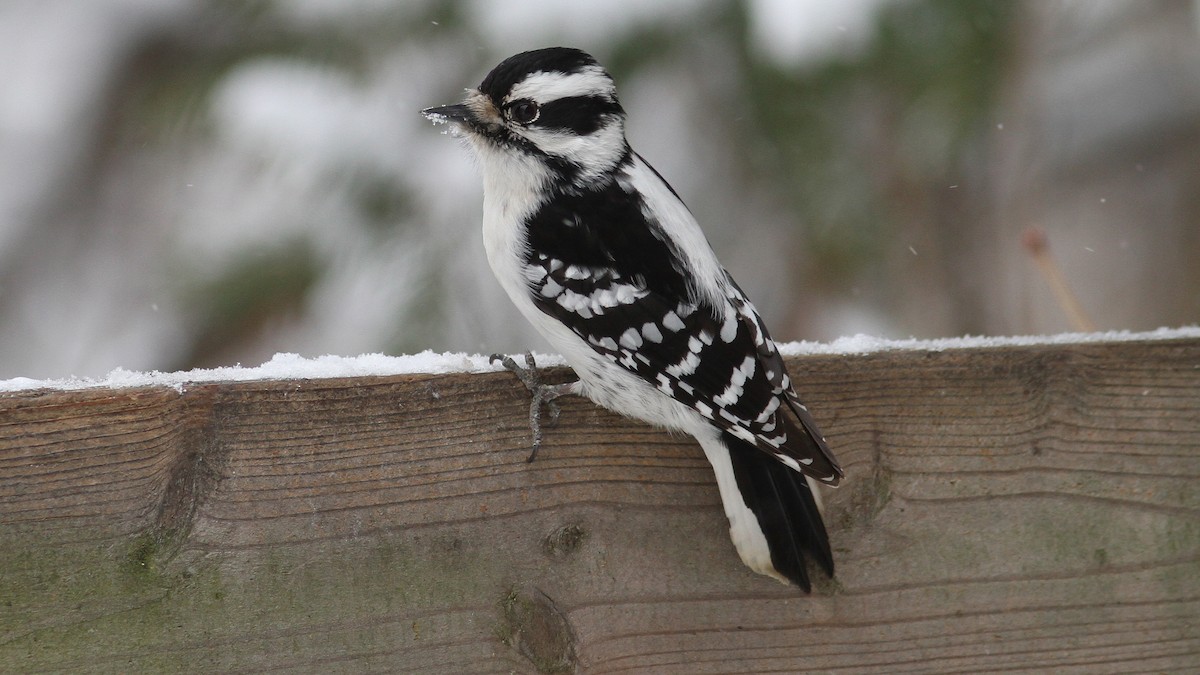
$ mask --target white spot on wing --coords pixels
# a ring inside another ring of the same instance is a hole
[[[747,421],[735,415],[726,408],[719,409],[719,415],[731,423],[737,425],[745,425]]]
[[[743,427],[737,426],[729,428],[729,433],[738,438],[753,443],[755,439],[753,434],[748,430]]]
[[[781,446],[786,439],[786,434],[781,434],[776,436],[760,436],[761,439],[773,447],[777,448]]]
[[[642,338],[635,328],[630,328],[623,332],[620,338],[620,344],[625,347],[631,350],[635,350],[641,347],[642,343]]]
[[[756,366],[756,361],[753,356],[747,356],[741,365],[731,373],[729,384],[723,392],[712,400],[722,406],[731,406],[737,403],[744,392],[744,383],[752,376]]]
[[[736,314],[731,311],[726,314],[724,322],[720,330],[720,336],[722,340],[727,343],[732,343],[736,336],[738,323]]]
[[[780,404],[780,398],[773,397],[767,401],[766,406],[760,414],[756,417],[755,422],[759,424],[765,424],[775,412],[778,408]],[[764,430],[769,431],[769,430],[764,428]]]
[[[668,373],[676,377],[685,377],[694,373],[699,365],[699,358],[697,354],[689,352],[680,363],[669,366],[665,369]]]
[[[652,322],[647,322],[642,326],[641,333],[644,338],[652,343],[659,344],[663,341],[663,336],[657,326]]]
[[[673,311],[668,311],[663,320],[662,325],[669,330],[673,332],[678,332],[684,329],[685,325],[677,314]]]
[[[629,304],[646,295],[647,291],[638,289],[630,284],[617,284],[613,288],[617,301],[621,304]]]
[[[667,375],[663,373],[658,373],[657,378],[659,383],[658,388],[665,393],[669,395],[673,394],[670,380]]]
[[[589,319],[593,316],[590,306],[590,298],[579,294],[569,289],[565,289],[562,293],[557,295],[556,302],[565,309],[575,313],[583,319]]]
[[[617,351],[618,347],[616,342],[610,337],[606,336],[598,339],[593,336],[589,336],[588,339],[591,343],[607,351]]]
[[[547,272],[541,265],[526,265],[523,271],[526,279],[533,284],[538,284],[547,276]]]
[[[616,295],[611,288],[607,288],[597,291],[593,295],[593,305],[603,308],[609,308],[614,307],[620,304],[617,300]]]

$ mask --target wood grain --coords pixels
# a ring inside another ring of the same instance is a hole
[[[0,396],[0,671],[138,671],[719,672],[1196,672],[1200,664],[1200,340],[1165,340],[800,358],[788,364],[849,475],[842,489],[824,493],[839,575],[807,596],[744,569],[732,548],[710,470],[695,444],[624,420],[579,400],[568,401],[537,462],[527,464],[526,394],[507,373],[206,384],[176,389],[41,391]]]

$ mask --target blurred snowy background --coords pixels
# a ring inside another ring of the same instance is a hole
[[[763,311],[777,338],[821,340],[862,332],[888,337],[1050,333],[1072,329],[1019,240],[1031,225],[1045,229],[1055,257],[1099,329],[1192,325],[1200,319],[1200,25],[1195,0],[824,0],[555,2],[468,0],[5,0],[0,5],[0,377],[100,376],[114,368],[163,369],[261,363],[277,352],[354,355],[365,352],[545,350],[490,278],[480,239],[481,185],[466,151],[416,114],[422,107],[455,101],[500,59],[524,49],[560,44],[584,47],[611,69],[629,116],[630,139],[688,201],[726,265]]]

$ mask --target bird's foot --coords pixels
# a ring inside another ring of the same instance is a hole
[[[578,380],[563,384],[549,385],[543,383],[532,352],[526,352],[524,356],[526,367],[519,366],[512,357],[506,355],[494,354],[489,357],[491,362],[499,362],[506,369],[514,373],[531,393],[532,397],[529,416],[530,425],[533,437],[532,451],[526,461],[531,463],[535,458],[543,440],[541,417],[544,407],[550,416],[546,426],[555,426],[562,410],[554,400],[564,395],[578,393]]]

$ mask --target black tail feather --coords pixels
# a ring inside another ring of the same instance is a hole
[[[752,445],[726,433],[722,437],[729,450],[734,476],[743,499],[758,520],[770,550],[772,564],[778,572],[808,592],[812,589],[804,557],[811,556],[831,578],[834,573],[834,564],[827,533],[815,498],[804,476]]]
[[[787,512],[792,515],[795,530],[804,533],[813,533],[804,537],[804,550],[813,557],[829,577],[834,577],[834,563],[830,545],[822,516],[808,481],[798,472],[791,470],[785,465],[782,482],[793,498]]]

